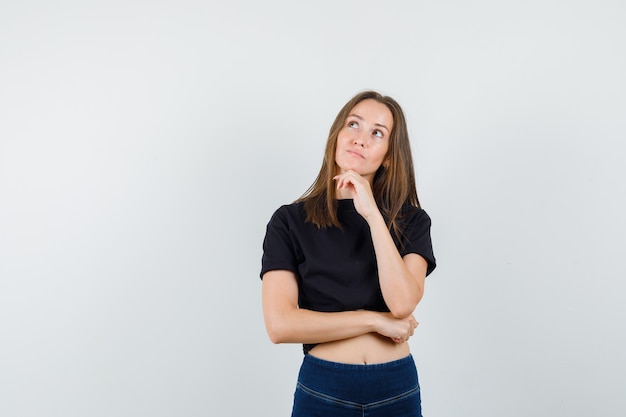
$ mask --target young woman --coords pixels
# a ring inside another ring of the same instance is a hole
[[[293,204],[282,206],[271,217],[264,240],[261,277],[264,319],[269,337],[273,343],[303,343],[305,354],[296,389],[292,416],[421,416],[421,400],[416,368],[407,343],[418,324],[412,314],[423,295],[425,278],[435,267],[430,235],[430,218],[420,207],[416,191],[413,166],[406,123],[402,110],[395,100],[372,91],[357,94],[341,109],[330,130],[323,162],[317,178],[309,190]]]

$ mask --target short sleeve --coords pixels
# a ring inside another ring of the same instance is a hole
[[[426,275],[427,276],[436,268],[436,261],[433,250],[430,231],[431,227],[431,219],[423,209],[413,208],[407,215],[403,222],[403,235],[402,244],[400,244],[399,249],[401,256],[411,253],[415,253],[421,256],[427,261],[428,265]]]
[[[292,231],[289,222],[289,218],[287,206],[283,206],[274,213],[267,226],[266,233],[263,243],[262,266],[260,275],[261,279],[266,272],[273,270],[288,270],[298,274],[298,258]]]

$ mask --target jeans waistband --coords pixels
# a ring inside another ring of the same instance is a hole
[[[373,364],[349,364],[329,361],[306,355],[301,366],[298,381],[301,385],[319,393],[352,402],[364,404],[384,400],[415,389],[419,389],[418,376],[414,361],[411,355],[401,359],[383,363]]]
[[[411,366],[414,364],[414,360],[411,354],[403,358],[394,361],[372,364],[353,364],[330,361],[318,358],[309,354],[305,355],[303,363],[309,363],[315,366],[339,370],[363,372],[397,368],[398,367]]]

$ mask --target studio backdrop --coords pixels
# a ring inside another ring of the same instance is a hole
[[[427,279],[425,295],[414,314],[420,324],[410,344],[419,369],[424,415],[441,417],[626,416],[625,292],[626,202],[624,143],[626,136],[626,7],[623,1],[600,0],[460,1],[262,1],[136,0],[82,1],[3,0],[0,6],[0,415],[5,417],[206,416],[288,416],[302,353],[300,345],[273,345],[266,336],[261,309],[260,257],[265,227],[275,209],[298,198],[316,178],[331,122],[343,104],[357,92],[372,88],[397,99],[408,119],[420,201],[433,220],[432,237],[439,268]]]

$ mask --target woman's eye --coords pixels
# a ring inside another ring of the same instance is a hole
[[[375,136],[381,138],[383,137],[383,133],[379,130],[375,130],[374,133]]]
[[[358,127],[358,123],[353,121],[348,123],[348,127],[352,128],[356,128]]]

